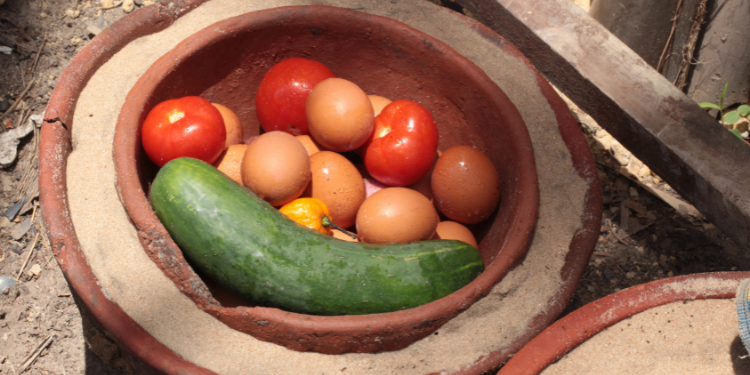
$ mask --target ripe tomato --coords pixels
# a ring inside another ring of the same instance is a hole
[[[195,96],[190,96],[165,101],[152,108],[142,125],[141,134],[143,147],[146,153],[152,161],[160,167],[173,159],[180,157],[192,157],[211,164],[215,162],[225,147],[226,133],[224,122],[220,113],[208,100]]]
[[[416,102],[405,100],[398,100],[387,105],[375,119],[375,126],[372,136],[362,148],[366,168],[372,177],[386,185],[395,186],[407,186],[415,182],[431,168],[437,148],[438,140],[438,133],[437,128],[429,111]]]
[[[305,106],[308,95],[316,84],[326,79],[335,77],[332,71],[319,62],[302,58],[292,58],[282,61],[273,66],[266,74],[260,84],[256,96],[256,112],[261,126],[267,132],[276,130],[286,132],[295,135],[304,135],[309,134],[305,110]]]

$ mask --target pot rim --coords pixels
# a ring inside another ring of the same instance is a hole
[[[750,277],[750,272],[717,272],[686,275],[662,279],[633,286],[591,302],[572,312],[548,327],[525,346],[499,371],[497,375],[539,374],[550,365],[601,331],[629,317],[656,307],[679,301],[707,299],[726,299],[735,297],[737,286],[723,286],[709,289],[693,290],[684,287],[674,288],[688,282],[713,280],[726,281],[739,281]]]
[[[47,109],[40,142],[40,172],[39,181],[42,216],[56,259],[70,285],[85,306],[124,350],[138,354],[132,356],[161,373],[182,373],[215,374],[190,362],[156,340],[115,303],[106,297],[82,252],[70,216],[66,190],[66,170],[67,158],[71,150],[71,130],[74,109],[80,92],[94,73],[113,55],[133,40],[165,29],[179,18],[209,0],[176,0],[173,7],[168,8],[157,4],[137,10],[107,28],[79,52],[60,77]],[[535,317],[526,332],[512,344],[477,360],[461,371],[467,374],[480,374],[497,369],[527,342],[559,316],[571,299],[596,244],[602,209],[602,195],[594,161],[580,128],[567,106],[551,86],[516,48],[489,28],[477,22],[466,19],[466,23],[486,39],[508,54],[524,62],[536,77],[540,90],[557,117],[561,135],[571,153],[575,168],[588,185],[585,197],[582,225],[572,240],[561,272],[562,284],[558,294],[550,299],[547,309]]]
[[[538,183],[532,142],[525,123],[517,109],[507,96],[478,66],[443,42],[396,20],[344,8],[314,5],[280,7],[245,14],[220,21],[188,37],[154,63],[132,88],[118,118],[114,142],[114,155],[118,192],[124,207],[138,231],[139,239],[151,258],[185,295],[192,299],[197,306],[222,321],[231,328],[294,350],[338,354],[350,352],[369,352],[398,350],[428,335],[480,299],[523,259],[531,243],[536,225],[539,199]],[[515,149],[514,159],[517,163],[515,179],[518,187],[506,197],[516,207],[510,212],[509,229],[499,242],[497,254],[481,275],[462,288],[442,298],[414,308],[378,314],[325,316],[296,313],[269,307],[223,307],[207,296],[205,289],[195,287],[204,283],[192,270],[165,228],[156,216],[142,187],[135,155],[140,146],[140,125],[148,103],[161,82],[177,69],[179,65],[204,49],[238,35],[279,25],[282,19],[284,26],[310,20],[344,19],[379,30],[391,30],[387,36],[415,46],[430,45],[426,49],[451,63],[451,68],[460,69],[467,75],[477,90],[485,94],[502,112],[507,134]]]
[[[139,365],[144,365],[158,373],[181,373],[215,375],[214,372],[193,364],[154,338],[118,305],[106,296],[82,253],[70,215],[67,194],[66,168],[67,158],[71,151],[71,130],[78,95],[96,71],[112,56],[133,40],[165,29],[177,19],[198,6],[206,0],[177,0],[177,6],[172,8],[156,5],[143,8],[118,21],[106,29],[82,49],[71,61],[59,79],[45,112],[40,141],[39,186],[43,222],[54,254],[73,292],[77,295],[79,300],[118,345],[139,361]]]

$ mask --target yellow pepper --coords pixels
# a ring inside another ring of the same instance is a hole
[[[298,198],[280,208],[279,211],[299,224],[327,235],[331,233],[331,223],[329,217],[330,213],[326,204],[321,200],[317,198]]]

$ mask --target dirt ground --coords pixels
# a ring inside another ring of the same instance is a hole
[[[18,280],[15,286],[0,294],[0,374],[123,374],[123,361],[108,339],[83,321],[65,280],[53,256],[40,219],[37,182],[39,126],[20,137],[16,161],[0,169],[0,214],[11,216],[10,220],[0,215],[0,276]],[[583,114],[578,113],[597,161],[604,194],[604,215],[598,244],[568,311],[624,288],[669,276],[713,271],[750,270],[750,256],[707,221],[680,212],[643,188],[645,183],[658,191],[670,191],[655,175],[639,180],[625,177],[622,160],[617,157],[621,150],[601,146],[602,131]],[[0,138],[13,132],[17,133],[35,116],[43,113],[58,78],[69,62],[93,36],[91,26],[103,29],[126,14],[120,7],[101,11],[99,0],[7,0],[0,7],[0,46],[12,47],[10,54],[0,53],[0,116],[12,106],[11,112],[2,120]],[[18,212],[16,205],[27,199]],[[137,8],[143,1],[135,1]],[[576,0],[580,4],[588,0]]]

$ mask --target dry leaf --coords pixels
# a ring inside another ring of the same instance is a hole
[[[9,117],[4,125],[4,128],[7,129],[11,129],[13,128],[13,124],[11,119]]]

